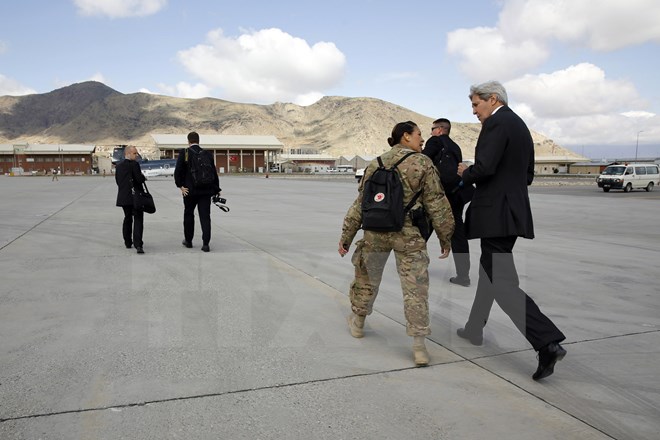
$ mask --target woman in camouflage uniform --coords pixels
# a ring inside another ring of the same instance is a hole
[[[426,335],[430,335],[428,303],[428,288],[429,284],[428,269],[429,259],[425,240],[407,215],[402,230],[397,232],[385,232],[365,231],[362,239],[357,242],[352,262],[355,267],[355,278],[350,287],[350,297],[352,312],[347,319],[352,337],[362,338],[365,317],[371,313],[377,295],[385,263],[393,249],[403,292],[407,334],[413,337],[413,355],[416,366],[426,366],[429,362],[429,356],[424,343]],[[404,207],[408,204],[417,192],[422,191],[413,210],[420,204],[424,206],[439,239],[442,252],[440,259],[446,258],[450,251],[450,242],[454,224],[451,208],[442,188],[438,174],[431,160],[423,154],[413,154],[397,166],[404,190]],[[407,154],[413,152],[420,153],[424,144],[420,130],[414,122],[409,121],[396,124],[388,141],[392,149],[380,156],[384,166],[389,168]],[[360,184],[358,195],[345,216],[338,250],[340,255],[344,256],[362,224],[362,212],[361,208],[364,184],[378,167],[378,163],[375,159],[369,165]]]

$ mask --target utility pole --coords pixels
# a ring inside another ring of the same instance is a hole
[[[635,153],[635,160],[636,162],[638,157],[638,153],[639,137],[640,133],[645,132],[642,130],[637,132],[636,150]]]

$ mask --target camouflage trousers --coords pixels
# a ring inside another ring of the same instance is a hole
[[[425,241],[421,236],[417,227],[405,225],[402,231],[385,233],[381,232],[365,231],[363,238],[356,243],[356,249],[352,257],[352,262],[355,267],[355,277],[350,288],[350,298],[352,311],[358,315],[365,316],[371,314],[378,293],[384,267],[392,250],[395,255],[397,268],[403,293],[404,312],[407,323],[406,330],[408,336],[425,336],[431,333],[429,325],[428,293],[429,281],[428,271],[429,259]]]

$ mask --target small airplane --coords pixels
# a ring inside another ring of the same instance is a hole
[[[160,160],[145,160],[139,161],[142,173],[145,177],[168,176],[173,176],[177,160],[175,159],[162,159]]]
[[[152,160],[144,159],[138,152],[137,161],[141,167],[142,172],[145,177],[168,176],[173,176],[176,163],[176,159],[164,159]],[[124,152],[126,145],[121,145],[114,148],[111,158],[112,158],[112,163],[115,165],[124,160]]]

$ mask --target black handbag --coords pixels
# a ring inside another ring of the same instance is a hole
[[[156,209],[153,197],[149,192],[146,183],[143,183],[144,190],[136,192],[134,188],[132,189],[133,197],[133,205],[134,209],[144,211],[145,213],[152,214],[156,212]]]

